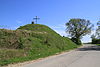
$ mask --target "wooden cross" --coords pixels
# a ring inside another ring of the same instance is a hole
[[[41,19],[36,16],[36,17],[32,19],[35,20],[36,20],[36,24],[37,24],[37,20]]]

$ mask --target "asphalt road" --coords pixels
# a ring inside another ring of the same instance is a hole
[[[52,56],[44,59],[42,60],[37,61],[29,64],[27,64],[21,67],[100,67],[100,46],[98,47],[99,46],[89,45],[84,45],[84,47],[80,48],[79,48],[76,50],[64,53],[56,56]]]

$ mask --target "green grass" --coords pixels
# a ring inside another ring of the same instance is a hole
[[[95,44],[99,46],[100,46],[100,44]]]
[[[54,31],[50,28],[44,25],[36,24],[27,24],[27,25],[19,27],[17,30],[12,30],[0,29],[0,66],[6,65],[8,64],[22,62],[36,59],[46,57],[52,55],[53,55],[60,52],[64,51],[68,50],[66,51],[79,47],[74,43],[69,39],[70,38],[60,36],[59,34]]]

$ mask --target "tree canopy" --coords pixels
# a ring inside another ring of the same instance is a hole
[[[98,27],[96,31],[97,37],[97,39],[100,39],[100,22],[97,23]]]
[[[90,22],[89,20],[81,19],[70,19],[69,22],[66,23],[66,28],[67,26],[66,31],[68,33],[69,33],[72,40],[74,42],[77,44],[81,44],[81,40],[80,39],[84,36],[92,32],[91,31],[91,30],[93,26]]]

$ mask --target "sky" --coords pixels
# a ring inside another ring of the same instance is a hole
[[[65,31],[66,28],[65,23],[69,21],[72,18],[79,18],[83,19],[90,20],[93,25],[94,23],[95,27],[93,31],[92,29],[92,34],[96,28],[96,24],[98,20],[99,22],[100,12],[100,0],[0,0],[0,26],[1,28],[5,28],[14,30],[21,26],[28,24],[32,24],[30,23],[32,22],[34,17],[37,16],[40,18],[37,23],[39,24],[43,24],[48,26],[54,30],[62,36],[67,36],[66,32]],[[82,42],[90,42],[91,40],[90,35],[89,35],[82,37]]]

